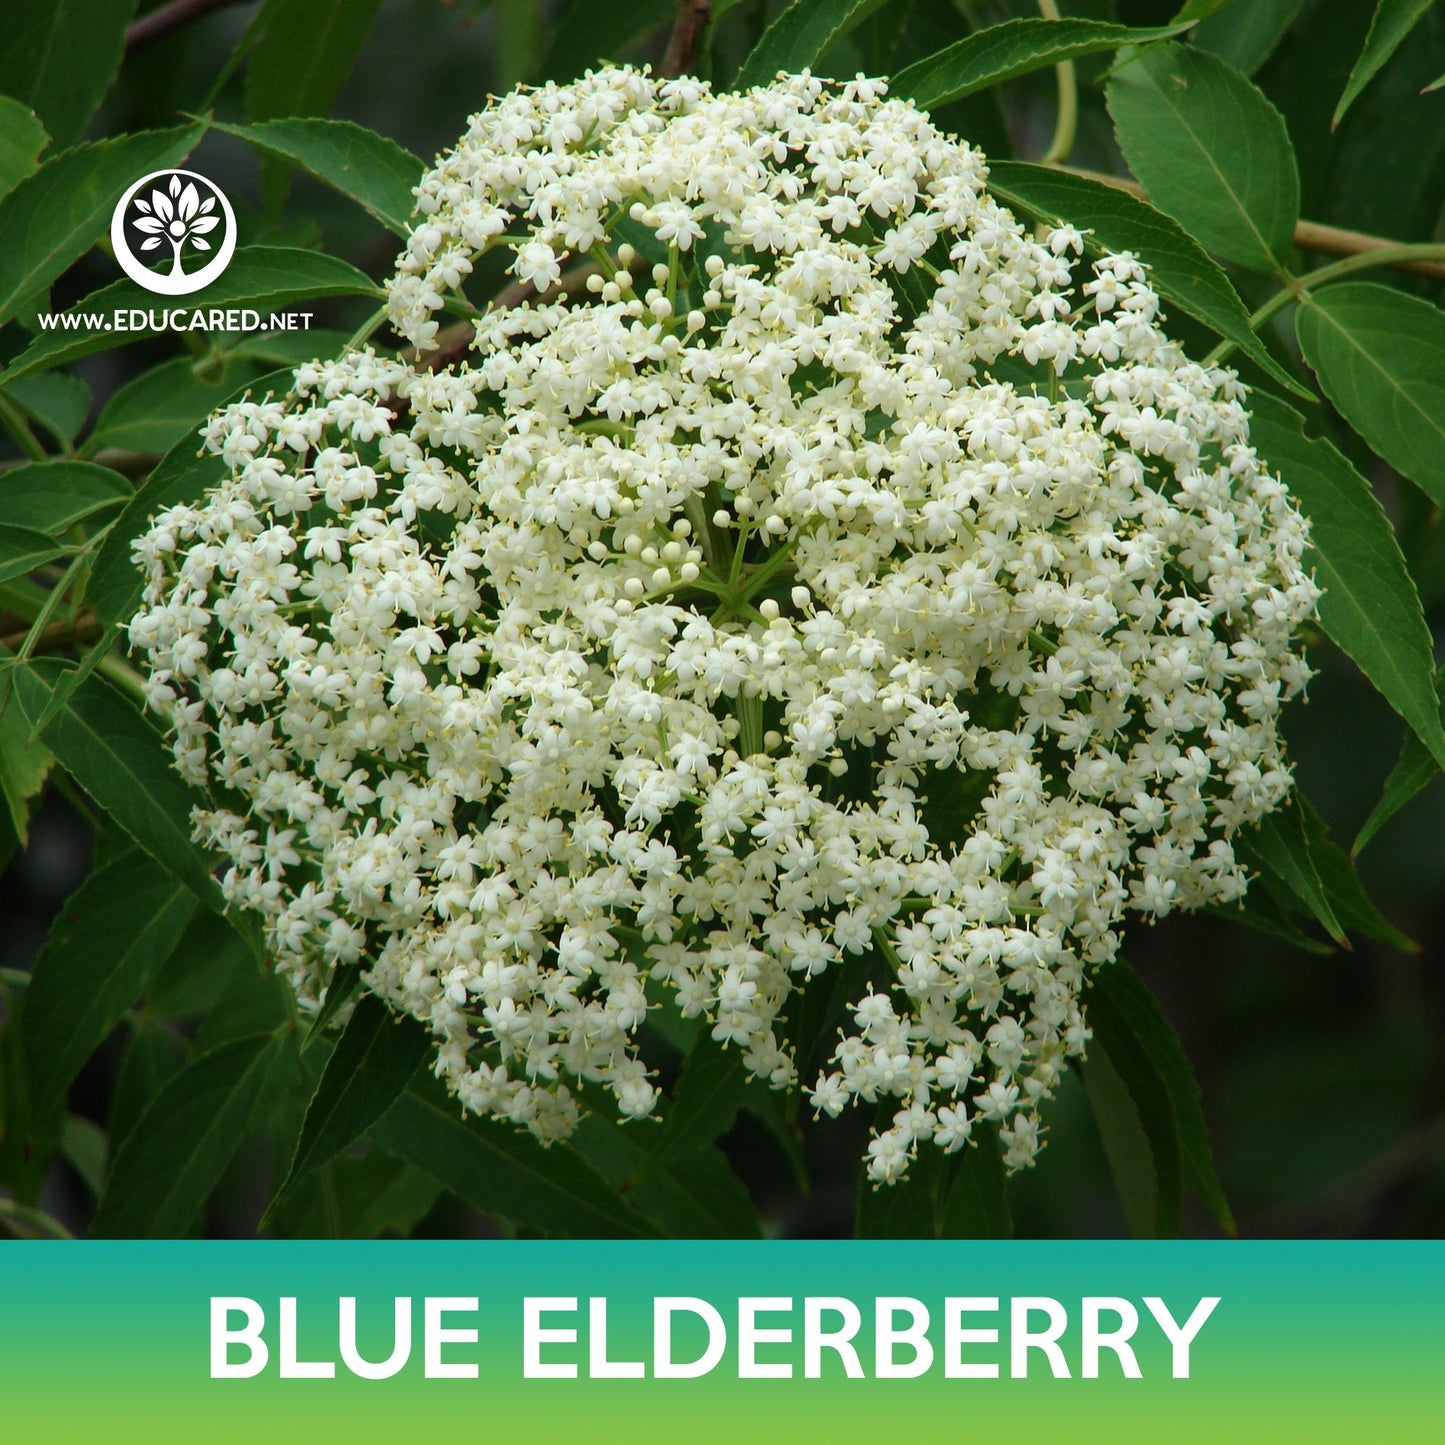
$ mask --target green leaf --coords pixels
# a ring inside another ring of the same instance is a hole
[[[106,624],[114,626],[127,621],[137,606],[142,590],[142,576],[131,560],[131,545],[154,515],[177,503],[194,501],[226,474],[226,464],[219,458],[208,454],[198,458],[195,440],[185,436],[159,462],[111,528],[96,555],[86,596],[87,603]],[[235,400],[248,393],[261,397],[290,389],[293,373],[288,369],[268,374],[235,390],[225,401]]]
[[[227,349],[227,356],[233,360],[255,360],[270,366],[295,367],[320,358],[334,357],[345,349],[350,338],[347,332],[323,328],[306,331],[260,333],[246,337]]]
[[[1248,79],[1209,53],[1174,44],[1152,48],[1118,69],[1108,85],[1107,102],[1123,157],[1158,207],[1173,216],[1208,250],[1248,268],[1272,272],[1288,256],[1299,212],[1300,178],[1282,115]]]
[[[1167,1238],[1177,1236],[1182,1217],[1182,1166],[1172,1104],[1156,1068],[1138,1046],[1125,1039],[1122,1060],[1115,1058],[1100,1042],[1093,1042],[1079,1071],[1130,1231],[1135,1238]]]
[[[678,10],[674,0],[635,0],[628,4],[618,4],[613,0],[575,0],[557,17],[551,42],[540,64],[541,78],[565,82],[579,78],[587,68],[596,66],[599,55],[615,59],[625,48],[673,21]],[[514,10],[497,15],[497,27],[511,26],[511,51],[506,68],[519,80],[531,79],[529,60],[536,61],[536,38],[527,22],[535,17]],[[514,0],[523,12],[535,9],[524,0]]]
[[[30,803],[43,788],[54,758],[44,745],[30,742],[30,722],[16,705],[0,708],[0,789],[17,839],[22,846],[27,845]]]
[[[345,262],[318,252],[290,248],[257,246],[238,249],[224,275],[205,289],[205,308],[250,308],[265,313],[332,296],[363,295],[380,299],[383,293],[367,276]],[[41,333],[0,375],[0,386],[8,386],[14,379],[130,342],[149,333],[145,330],[90,329],[83,324],[73,331],[60,327]],[[111,317],[116,313],[155,311],[157,298],[126,278],[91,294],[63,314],[83,319],[90,314]]]
[[[930,1142],[921,1145],[906,1175],[895,1183],[875,1185],[868,1177],[865,1168],[859,1171],[855,1236],[859,1239],[932,1239],[938,1237],[937,1218],[941,1214],[947,1169],[950,1163]],[[879,1112],[879,1126],[887,1127],[894,1109],[884,1103]]]
[[[1359,95],[1393,55],[1432,6],[1436,0],[1378,0],[1364,48],[1353,69],[1332,118],[1331,127],[1336,127]]]
[[[22,1034],[29,1067],[31,1099],[44,1109],[63,1097],[74,1077],[138,999],[182,935],[197,905],[194,895],[138,851],[132,849],[90,875],[61,910],[38,957],[22,1014]]]
[[[1093,232],[1093,241],[1100,250],[1136,252],[1149,266],[1151,283],[1162,297],[1233,343],[1276,380],[1305,399],[1315,398],[1278,364],[1249,325],[1249,315],[1225,272],[1173,218],[1120,188],[1044,166],[997,160],[990,165],[988,187],[1005,202],[1049,221],[1061,220]]]
[[[415,202],[412,192],[426,169],[418,158],[389,139],[349,121],[294,117],[245,126],[213,123],[213,128],[244,140],[264,152],[292,162],[355,201],[396,234],[406,236]]]
[[[115,823],[129,835],[164,868],[218,912],[223,906],[220,893],[203,856],[189,838],[192,797],[172,769],[168,748],[154,728],[114,686],[96,674],[76,689],[67,708],[53,719],[43,734],[59,763]],[[59,674],[54,666],[43,662],[14,667],[11,671],[19,703],[32,722],[40,716]]]
[[[1344,926],[1405,953],[1419,953],[1419,945],[1392,925],[1366,893],[1356,873],[1352,862],[1330,838],[1328,828],[1307,799],[1297,792],[1311,860],[1339,918]]]
[[[90,1231],[98,1238],[171,1238],[183,1235],[217,1183],[244,1137],[250,1132],[265,1100],[295,1061],[292,1042],[284,1032],[238,1037],[193,1058],[165,1084],[116,1151],[106,1189]]]
[[[28,528],[0,524],[0,582],[11,581],[58,557],[66,550],[66,546],[47,534]]]
[[[670,1107],[665,1111],[659,1136],[649,1152],[649,1165],[704,1149],[731,1128],[746,1091],[748,1076],[739,1051],[723,1047],[704,1031],[684,1061]]]
[[[1343,282],[1305,295],[1297,312],[1296,327],[1302,351],[1329,399],[1375,452],[1424,490],[1438,506],[1445,506],[1445,312],[1425,301],[1374,282]]]
[[[1374,493],[1341,453],[1328,442],[1306,439],[1300,415],[1276,400],[1257,392],[1252,398],[1251,440],[1281,475],[1311,521],[1311,546],[1307,559],[1324,591],[1318,614],[1326,632],[1358,667],[1445,765],[1445,735],[1434,680],[1432,643],[1418,597],[1393,531]]]
[[[943,1208],[941,1238],[1005,1239],[1013,1235],[1013,1224],[1007,1193],[1007,1181],[995,1125],[979,1121],[974,1127],[973,1142],[958,1155],[953,1179]]]
[[[1236,0],[1186,0],[1173,19],[1175,24],[1187,23],[1192,24],[1204,19],[1227,6],[1234,4]]]
[[[1331,946],[1307,934],[1290,919],[1281,903],[1277,903],[1266,887],[1249,890],[1246,897],[1231,906],[1208,907],[1205,911],[1225,922],[1244,926],[1269,937],[1281,940],[1302,952],[1329,957],[1336,951]]]
[[[1173,1110],[1179,1149],[1188,1182],[1207,1206],[1222,1230],[1231,1235],[1236,1232],[1235,1222],[1216,1173],[1198,1084],[1186,1053],[1151,990],[1128,964],[1120,960],[1104,966],[1095,974],[1087,1004],[1087,1016],[1096,1042],[1101,1041],[1113,1060],[1123,1061],[1142,1053],[1153,1066],[1164,1085]]]
[[[627,1201],[671,1238],[755,1238],[761,1233],[757,1214],[749,1195],[719,1149],[707,1148],[653,1167],[649,1163],[648,1122],[624,1127],[598,1109],[584,1116],[572,1141],[575,1147],[613,1188],[626,1193]]]
[[[1325,929],[1327,933],[1346,950],[1351,947],[1315,864],[1297,795],[1292,795],[1287,802],[1265,817],[1247,838],[1241,838],[1237,845],[1242,854],[1284,887]]]
[[[108,1145],[108,1140],[104,1131],[91,1120],[75,1115],[68,1115],[63,1123],[60,1141],[60,1151],[80,1176],[93,1195],[98,1198],[103,1191]]]
[[[1352,845],[1352,854],[1357,856],[1383,827],[1409,802],[1434,780],[1441,770],[1441,764],[1412,729],[1407,729],[1397,761],[1386,779],[1381,798],[1362,826]]]
[[[408,1237],[442,1195],[441,1185],[424,1173],[374,1147],[361,1158],[340,1158],[313,1176],[276,1215],[273,1231],[276,1237],[371,1239],[387,1233]]]
[[[176,164],[195,146],[204,131],[200,125],[193,125],[162,131],[141,132],[119,138],[80,145],[50,158],[0,201],[0,234],[6,238],[0,253],[0,323],[11,318],[23,304],[56,279],[106,232],[119,195],[139,176]]]
[[[271,1210],[310,1172],[328,1162],[367,1131],[384,1115],[404,1090],[434,1046],[428,1032],[417,1020],[395,1016],[377,996],[368,993],[358,1004],[325,1067],[309,1103],[287,1177],[272,1201]]]
[[[0,94],[0,197],[4,196],[38,167],[40,155],[49,141],[47,132],[30,107],[9,95]]]
[[[1223,14],[1212,16],[1199,25],[1191,38],[1194,45],[1211,52],[1243,74],[1251,75],[1266,61],[1303,8],[1305,0],[1251,0]]]
[[[57,0],[8,0],[5,15],[5,44],[0,49],[0,90],[32,106],[58,146],[67,146],[79,138],[115,78],[122,59],[125,30],[136,7],[136,0],[87,0],[83,5]],[[0,133],[6,128],[0,116]]]
[[[92,453],[105,446],[145,453],[163,453],[187,438],[199,447],[198,429],[202,421],[238,388],[253,381],[258,373],[253,366],[240,365],[220,383],[198,377],[194,360],[183,357],[152,367],[118,389],[104,405],[86,442],[86,450]]]
[[[145,1014],[150,1019],[176,1021],[207,1013],[239,977],[257,973],[253,950],[229,920],[208,910],[197,910],[188,927],[153,980],[145,998]]]
[[[423,1093],[414,1090],[404,1093],[371,1131],[371,1138],[383,1149],[421,1169],[481,1212],[501,1216],[548,1234],[578,1237],[650,1237],[656,1230],[632,1208],[566,1143],[546,1148],[514,1126],[474,1117],[461,1118],[461,1106],[430,1089]]]
[[[366,41],[382,0],[266,0],[256,22],[258,38],[249,63],[245,88],[246,112],[252,122],[282,117],[325,115]]]
[[[987,27],[898,72],[889,84],[891,94],[913,99],[921,108],[933,108],[1045,67],[1130,45],[1145,45],[1180,34],[1187,26],[1133,28],[1095,20],[1022,18]]]
[[[799,0],[782,11],[763,33],[743,62],[733,84],[736,90],[769,85],[780,71],[795,74],[811,66],[830,45],[841,38],[881,4],[883,0]]]
[[[122,1057],[111,1099],[107,1121],[112,1153],[132,1130],[163,1086],[181,1070],[186,1056],[187,1040],[143,1017],[132,1020],[132,1035]]]
[[[4,387],[5,395],[32,419],[49,431],[64,448],[70,448],[90,413],[91,395],[88,385],[78,377],[58,372],[25,377]]]
[[[133,493],[125,477],[106,467],[83,461],[56,460],[28,463],[0,474],[0,512],[8,523],[61,539],[76,523],[120,509]]]

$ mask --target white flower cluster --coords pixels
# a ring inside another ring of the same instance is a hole
[[[514,278],[559,296],[485,311],[464,359],[434,370],[361,352],[300,368],[290,397],[238,403],[211,420],[204,438],[229,474],[199,505],[170,508],[137,544],[147,591],[130,629],[186,777],[212,794],[197,835],[225,856],[228,898],[263,915],[278,964],[312,1006],[343,967],[439,1038],[438,1070],[468,1109],[514,1120],[550,1141],[574,1127],[578,1080],[609,1090],[623,1116],[649,1115],[657,1101],[635,1035],[667,995],[776,1088],[807,1085],[817,1110],[884,1103],[868,1166],[875,1182],[898,1179],[920,1146],[965,1147],[978,1120],[997,1121],[1010,1168],[1028,1164],[1040,1143],[1039,1106],[1088,1037],[1079,999],[1088,972],[1115,956],[1124,919],[1239,898],[1246,885],[1230,841],[1288,794],[1277,715],[1309,675],[1291,640],[1318,597],[1300,562],[1307,531],[1284,488],[1256,460],[1236,378],[1191,362],[1165,337],[1144,269],[1127,253],[1084,265],[1080,234],[1065,226],[1037,240],[988,194],[985,161],[872,80],[832,86],[804,75],[736,96],[613,68],[493,102],[418,189],[418,220],[390,289],[390,319],[424,354],[483,251],[505,247]],[[794,999],[855,980],[850,1022],[820,1078],[793,1049]]]

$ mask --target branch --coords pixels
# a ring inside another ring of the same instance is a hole
[[[1364,254],[1373,251],[1399,247],[1401,243],[1394,240],[1302,219],[1296,225],[1293,242],[1298,249],[1315,253],[1344,257]],[[1123,190],[1143,200],[1149,200],[1146,190],[1133,180],[1115,175],[1071,166],[1058,166],[1059,170]],[[1394,268],[1439,279],[1445,279],[1445,264],[1437,262],[1402,259],[1386,263]]]
[[[664,78],[675,78],[689,73],[701,37],[712,20],[712,10],[708,0],[683,0],[657,73]]]
[[[59,620],[46,625],[38,634],[30,656],[64,650],[98,640],[104,633],[104,626],[94,614],[86,612],[73,621]],[[13,653],[23,646],[29,634],[28,626],[0,637],[0,647]]]
[[[252,3],[252,0],[173,0],[168,4],[164,5],[133,22],[125,32],[125,52],[128,56],[135,50],[193,21],[221,8],[242,3]]]
[[[571,268],[561,276],[556,284],[540,294],[530,283],[512,282],[497,293],[487,307],[488,311],[519,306],[531,299],[543,304],[564,297],[569,298],[584,288],[589,278],[600,270],[595,263],[587,262]],[[463,356],[471,345],[475,334],[475,325],[470,321],[462,321],[439,332],[436,348],[421,356],[409,347],[405,355],[412,361],[422,360],[430,371],[441,370]]]

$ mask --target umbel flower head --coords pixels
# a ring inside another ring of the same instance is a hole
[[[997,1121],[1011,1168],[1030,1163],[1040,1143],[1040,1106],[1089,1037],[1080,1001],[1087,974],[1114,958],[1125,920],[1238,899],[1247,884],[1232,843],[1288,794],[1277,716],[1309,676],[1293,638],[1316,604],[1300,514],[1251,449],[1242,388],[1230,372],[1193,363],[1166,337],[1145,269],[1127,253],[1087,263],[1069,226],[1036,238],[988,194],[985,159],[871,80],[834,85],[802,74],[740,95],[611,68],[494,101],[419,186],[416,224],[390,287],[390,319],[422,355],[414,365],[360,351],[298,369],[290,396],[231,405],[204,432],[228,474],[200,503],[163,512],[136,547],[147,590],[130,630],[186,778],[211,795],[196,834],[225,858],[226,896],[264,918],[272,952],[305,1006],[315,1007],[339,967],[359,961],[365,986],[435,1032],[438,1072],[466,1107],[559,1139],[579,1118],[578,1081],[609,1090],[622,1116],[647,1116],[658,1100],[636,1042],[649,1010],[667,999],[776,1088],[805,1087],[818,1110],[885,1104],[868,1162],[874,1181],[896,1180],[922,1147],[964,1148],[979,1120]],[[497,248],[540,298],[486,311],[462,360],[429,370],[424,357],[480,254]],[[823,1070],[794,1050],[804,994],[853,1000]]]

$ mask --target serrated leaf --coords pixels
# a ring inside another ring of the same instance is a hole
[[[29,106],[7,94],[0,94],[0,198],[38,168],[40,156],[49,140],[46,130]]]
[[[198,500],[209,486],[217,484],[227,471],[224,461],[212,455],[196,456],[200,446],[194,438],[183,437],[160,461],[109,530],[96,555],[85,600],[103,622],[112,626],[127,622],[137,606],[142,590],[142,576],[131,560],[132,542],[147,526],[150,518],[172,505]],[[259,397],[289,390],[293,373],[287,369],[267,374],[232,391],[222,404],[249,394]]]
[[[47,534],[34,529],[0,524],[0,584],[24,576],[36,568],[61,556],[67,549],[67,545]]]
[[[1363,50],[1352,70],[1331,121],[1332,128],[1338,125],[1355,100],[1399,48],[1433,5],[1436,0],[1378,0]]]
[[[76,523],[119,510],[132,496],[132,488],[124,476],[108,468],[90,462],[59,459],[25,464],[0,474],[0,515],[5,516],[6,523],[61,539]]]
[[[851,29],[880,5],[884,0],[799,0],[779,13],[744,60],[734,81],[734,89],[741,90],[771,83],[779,72],[795,74],[811,66],[829,46],[846,35]]]
[[[671,1238],[755,1238],[761,1233],[757,1213],[746,1190],[719,1149],[709,1148],[650,1168],[646,1127],[624,1126],[595,1110],[583,1118],[573,1139],[574,1146],[612,1187],[625,1193],[627,1201]]]
[[[29,723],[18,706],[0,707],[0,791],[18,842],[23,846],[28,843],[29,803],[42,791],[53,761],[52,753],[44,745],[31,741]]]
[[[1445,765],[1445,734],[1435,689],[1433,647],[1418,596],[1390,524],[1369,485],[1331,443],[1306,439],[1299,414],[1275,399],[1256,392],[1252,399],[1251,441],[1280,474],[1311,522],[1311,548],[1306,557],[1324,591],[1318,611],[1325,630]]]
[[[175,1021],[208,1013],[240,975],[256,973],[254,955],[246,939],[233,926],[230,920],[208,910],[198,910],[153,980],[145,998],[145,1013],[150,1019]]]
[[[1157,1071],[1137,1048],[1127,1050],[1128,1082],[1104,1045],[1095,1042],[1079,1071],[1130,1232],[1136,1238],[1169,1238],[1177,1235],[1182,1217],[1182,1169],[1172,1109]]]
[[[1288,256],[1299,211],[1299,175],[1284,120],[1272,103],[1245,77],[1208,52],[1171,44],[1151,48],[1115,71],[1107,89],[1107,102],[1121,150],[1130,168],[1159,208],[1170,214],[1208,250],[1255,270],[1272,271]]]
[[[0,233],[6,240],[0,251],[0,322],[11,319],[22,305],[62,274],[105,233],[120,195],[137,177],[178,163],[198,142],[204,130],[197,124],[168,130],[141,132],[123,137],[76,146],[50,158],[0,201]],[[14,379],[8,373],[0,382]]]
[[[281,310],[292,305],[333,296],[362,295],[380,298],[382,294],[374,282],[348,263],[318,252],[282,247],[253,246],[238,249],[224,275],[204,290],[205,309],[251,307],[262,313]],[[0,388],[20,377],[133,341],[145,331],[65,329],[60,326],[40,334],[0,375]],[[66,316],[156,310],[156,297],[128,279],[111,284],[77,303]]]
[[[1437,506],[1445,506],[1445,312],[1425,301],[1374,282],[1343,282],[1305,295],[1297,312],[1296,328],[1302,351],[1329,399],[1372,449],[1429,495]]]
[[[1327,826],[1307,799],[1296,792],[1312,862],[1339,918],[1344,926],[1405,953],[1419,953],[1419,947],[1415,942],[1389,922],[1366,892],[1355,871],[1352,861],[1331,840]]]
[[[855,1235],[859,1239],[932,1239],[938,1237],[937,1219],[942,1207],[945,1172],[952,1162],[931,1144],[925,1143],[920,1148],[905,1177],[890,1184],[876,1184],[868,1178],[866,1168],[859,1171]],[[887,1127],[895,1108],[885,1103],[879,1109],[879,1127]]]
[[[566,1143],[544,1147],[517,1128],[490,1120],[461,1116],[461,1106],[431,1090],[405,1092],[369,1133],[375,1144],[418,1167],[482,1213],[501,1216],[548,1234],[576,1237],[651,1237],[657,1231],[627,1203]]]
[[[77,1073],[134,1004],[177,943],[197,906],[192,893],[136,849],[92,873],[62,908],[37,959],[23,1010],[21,1027],[28,1064],[32,1100],[46,1109],[62,1097]]]
[[[141,1016],[132,1021],[132,1035],[122,1057],[111,1096],[107,1121],[112,1157],[121,1142],[131,1131],[164,1085],[180,1071],[186,1057],[187,1040]]]
[[[739,1050],[724,1048],[706,1032],[700,1035],[684,1062],[671,1102],[664,1112],[660,1134],[649,1151],[649,1166],[702,1150],[730,1129],[744,1098],[748,1077]]]
[[[91,454],[105,446],[144,453],[164,453],[187,437],[199,444],[197,432],[201,422],[240,386],[249,385],[258,374],[254,366],[241,365],[231,369],[225,381],[207,381],[197,375],[194,360],[181,357],[149,369],[118,389],[100,412],[84,449]]]
[[[1244,856],[1285,888],[1292,897],[1310,913],[1341,946],[1348,949],[1350,945],[1315,864],[1297,797],[1292,795],[1284,804],[1265,816],[1251,834],[1239,839],[1237,846]]]
[[[256,22],[258,38],[249,63],[245,88],[246,111],[251,122],[281,117],[322,115],[327,112],[367,39],[382,0],[266,0]]]
[[[311,1171],[323,1165],[369,1130],[398,1099],[433,1047],[430,1035],[417,1020],[395,1016],[377,996],[368,993],[358,1004],[325,1067],[309,1103],[287,1176],[272,1202],[271,1210]]]
[[[117,689],[101,676],[93,675],[72,695],[68,707],[45,728],[44,739],[62,766],[120,829],[127,833],[167,871],[218,912],[223,907],[220,892],[201,853],[190,841],[191,796],[171,768],[168,750],[157,731]],[[44,661],[15,667],[11,671],[19,704],[32,721],[41,715],[59,670]]]
[[[1269,937],[1278,939],[1303,952],[1328,957],[1335,951],[1331,946],[1307,934],[1290,919],[1281,903],[1277,903],[1266,887],[1250,889],[1246,897],[1233,906],[1211,906],[1204,911],[1228,923],[1239,924]]]
[[[4,388],[5,395],[32,419],[51,433],[62,446],[68,449],[83,426],[89,414],[92,394],[85,382],[78,377],[66,373],[54,372],[24,377]]]
[[[1087,1017],[1096,1042],[1101,1041],[1113,1059],[1127,1060],[1130,1056],[1126,1036],[1151,1063],[1165,1086],[1173,1110],[1180,1154],[1188,1181],[1225,1232],[1235,1234],[1235,1223],[1215,1170],[1200,1090],[1188,1057],[1152,991],[1129,965],[1120,959],[1099,969],[1093,980],[1087,1004]]]
[[[125,30],[136,7],[136,0],[88,0],[83,6],[58,0],[8,0],[5,16],[5,45],[0,50],[0,90],[31,105],[58,146],[67,146],[79,138],[110,87],[121,64]],[[0,115],[0,132],[4,131],[4,118]]]
[[[421,180],[425,167],[418,158],[389,139],[349,121],[314,118],[288,118],[244,126],[213,122],[213,128],[241,139],[268,154],[288,160],[355,201],[396,234],[406,236],[415,203],[412,190]]]
[[[1063,221],[1092,232],[1099,247],[1110,252],[1132,251],[1150,267],[1150,281],[1161,296],[1233,343],[1282,385],[1306,399],[1315,399],[1271,355],[1250,326],[1249,315],[1225,272],[1173,218],[1125,191],[1103,183],[1044,166],[1012,162],[992,162],[989,173],[988,188],[1011,206],[1020,206],[1042,219]]]
[[[1433,781],[1441,770],[1441,764],[1412,729],[1407,729],[1398,758],[1385,782],[1381,797],[1361,828],[1352,845],[1352,854],[1357,856],[1383,827],[1408,803]]]
[[[1180,34],[1187,26],[1174,25],[1150,28],[1128,27],[1097,20],[1020,18],[987,27],[900,71],[890,81],[890,93],[911,99],[923,109],[934,108],[1042,68],[1131,45],[1146,45]]]
[[[943,1238],[1003,1239],[1013,1237],[1013,1224],[1007,1191],[1007,1179],[995,1126],[984,1120],[974,1124],[973,1142],[956,1156],[957,1163],[944,1205],[940,1233]]]
[[[93,1238],[172,1238],[182,1235],[206,1201],[258,1114],[261,1105],[294,1062],[293,1045],[285,1033],[251,1035],[234,1039],[193,1058],[164,1085],[116,1151],[107,1185],[91,1228]]]
[[[1193,44],[1214,54],[1243,74],[1252,75],[1268,58],[1303,8],[1305,0],[1250,0],[1249,4],[1238,5],[1229,12],[1208,18],[1195,30],[1191,38]]]

